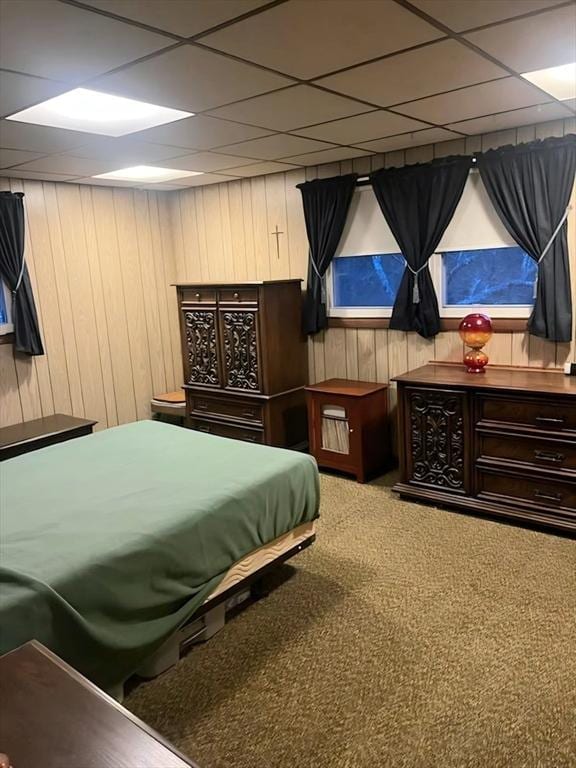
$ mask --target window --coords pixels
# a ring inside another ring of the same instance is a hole
[[[439,294],[439,302],[443,316],[461,316],[463,310],[490,308],[490,313],[495,316],[525,315],[531,310],[537,271],[536,262],[527,255],[521,248],[513,247],[446,252],[441,255],[441,290]]]
[[[534,286],[537,273],[536,263],[515,243],[505,229],[493,208],[478,173],[473,170],[468,179],[461,200],[435,254],[430,258],[429,267],[438,298],[441,317],[452,318],[462,317],[472,311],[485,311],[494,317],[528,317],[532,310]],[[327,282],[329,315],[337,317],[390,317],[397,291],[405,269],[405,263],[398,246],[381,212],[371,187],[361,187],[355,191],[345,229],[337,252],[328,273]]]
[[[13,326],[11,320],[11,295],[9,290],[5,284],[0,279],[0,335],[12,332],[13,330]]]

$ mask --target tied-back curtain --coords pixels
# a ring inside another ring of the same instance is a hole
[[[327,179],[319,179],[297,185],[301,192],[302,196],[306,228],[309,245],[308,279],[303,318],[304,331],[308,334],[313,334],[327,327],[326,300],[324,286],[324,276],[334,256],[344,229],[347,215],[357,179],[357,174],[350,174]]]
[[[511,146],[489,151],[478,157],[478,165],[482,179],[492,203],[507,230],[514,239],[538,264],[538,274],[534,307],[527,327],[531,334],[558,342],[572,341],[572,310],[566,216],[576,171],[576,136],[572,135],[562,138],[552,138],[523,145]]]
[[[370,175],[371,183],[380,207],[406,261],[406,268],[396,298],[390,323],[392,329],[417,332],[424,338],[434,337],[440,330],[440,320],[437,297],[427,263],[438,245],[454,213],[463,192],[471,164],[471,157],[463,156],[442,159],[425,164],[378,170]]]
[[[23,200],[23,193],[0,192],[0,278],[7,284],[13,295],[12,310],[12,319],[15,339],[14,346],[15,350],[29,355],[44,355],[30,278],[24,258],[24,230],[25,224]]]

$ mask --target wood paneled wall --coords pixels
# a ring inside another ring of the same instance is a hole
[[[175,294],[169,283],[188,280],[208,281],[306,277],[308,249],[298,183],[303,180],[426,160],[450,154],[465,153],[576,131],[575,120],[563,120],[328,165],[168,193],[0,179],[0,187],[24,192],[27,221],[26,249],[47,355],[32,359],[12,355],[12,345],[0,345],[0,426],[60,411],[98,419],[100,428],[148,417],[151,394],[174,389],[182,383]],[[383,381],[430,360],[461,360],[463,351],[457,332],[441,333],[433,341],[422,340],[417,334],[379,329],[332,328],[309,341],[309,378],[312,383],[331,376]],[[487,349],[492,363],[554,368],[576,358],[576,344],[554,344],[523,333],[497,333]],[[569,219],[572,279],[576,288],[576,198]],[[390,388],[391,407],[395,405],[395,390]],[[277,238],[272,234],[277,225],[282,234]]]
[[[474,152],[508,144],[514,144],[555,135],[560,136],[576,130],[575,120],[564,120],[515,129],[323,166],[192,189],[171,196],[170,207],[177,271],[180,280],[237,280],[296,277],[305,279],[308,252],[300,195],[295,185],[303,180],[355,171],[362,173],[378,168],[425,161],[445,155]],[[432,360],[461,361],[464,349],[457,332],[440,333],[434,340],[424,340],[416,334],[382,329],[331,328],[309,341],[309,379],[314,382],[330,377],[344,377],[386,382],[395,375]],[[496,333],[487,348],[492,363],[539,367],[556,367],[576,357],[575,344],[554,344],[523,333]],[[576,207],[569,218],[573,286],[576,286]],[[278,248],[273,232],[277,224],[281,232]],[[395,402],[395,391],[391,388],[391,407]]]
[[[170,286],[176,278],[167,193],[44,182],[0,179],[0,189],[25,192],[26,257],[32,280],[46,355],[32,358],[14,354],[12,345],[0,345],[0,427],[58,412],[97,419],[99,429],[148,417],[151,394],[172,390],[182,382],[175,293]]]

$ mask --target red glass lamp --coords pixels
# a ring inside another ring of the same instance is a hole
[[[465,353],[463,362],[466,366],[469,373],[483,373],[489,359],[482,349],[490,339],[493,333],[492,324],[490,318],[486,315],[479,313],[472,313],[463,318],[459,326],[459,333],[466,346],[471,348]]]

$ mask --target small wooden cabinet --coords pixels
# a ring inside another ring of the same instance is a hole
[[[307,356],[306,341],[301,329],[301,280],[286,280],[233,284],[181,284],[177,286],[186,399],[186,427],[221,436],[282,447],[306,447],[306,412],[304,386],[307,380]]]
[[[530,522],[563,531],[576,531],[576,377],[563,376],[562,372],[490,367],[481,375],[468,374],[462,366],[450,364],[431,364],[397,377],[398,390],[399,444],[401,479],[394,489],[404,496],[518,521]]]
[[[387,426],[387,385],[358,381],[331,379],[306,388],[308,415],[310,451],[314,456],[319,466],[335,469],[354,475],[361,483],[385,470],[389,454],[389,444]]]

